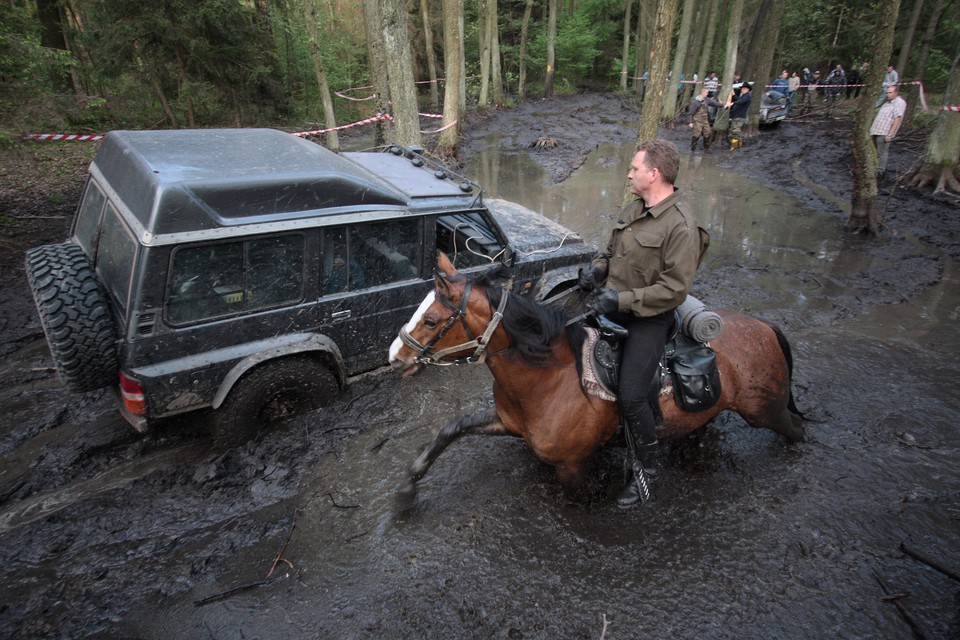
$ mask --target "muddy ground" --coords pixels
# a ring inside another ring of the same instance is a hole
[[[663,481],[654,503],[643,510],[619,513],[612,501],[620,481],[622,450],[600,453],[592,502],[574,505],[564,499],[551,470],[537,463],[520,442],[474,439],[450,450],[424,481],[414,510],[396,513],[392,494],[406,466],[447,418],[481,408],[488,402],[489,376],[483,368],[433,369],[410,381],[387,374],[358,379],[333,407],[295,420],[289,427],[227,452],[214,450],[189,420],[138,437],[117,415],[107,392],[71,395],[58,383],[25,281],[22,264],[26,248],[64,239],[92,147],[30,147],[6,151],[0,175],[0,402],[5,418],[0,426],[0,637],[207,638],[910,638],[917,628],[929,638],[960,637],[960,584],[900,551],[900,542],[960,570],[960,457],[956,306],[937,334],[922,342],[884,343],[832,329],[888,308],[907,308],[935,287],[950,287],[956,300],[959,212],[956,198],[930,196],[889,182],[883,186],[884,238],[846,238],[845,251],[883,261],[883,270],[834,274],[820,306],[776,308],[766,315],[796,337],[798,402],[809,418],[807,442],[792,446],[768,431],[745,429],[737,416],[723,416],[699,436],[665,448]],[[851,179],[846,137],[851,121],[820,114],[765,131],[719,162],[807,202],[810,209],[842,230]],[[489,131],[508,131],[516,151],[531,153],[557,183],[571,175],[598,143],[631,141],[635,116],[630,102],[611,95],[587,94],[471,117],[462,153],[468,159]],[[696,290],[714,306],[738,307],[773,276],[793,286],[822,276],[780,273],[760,265],[712,263],[701,275]],[[922,133],[898,141],[890,163],[901,172],[922,154]],[[558,139],[557,148],[538,152],[529,148],[541,135]],[[684,144],[686,131],[664,129],[663,135]]]

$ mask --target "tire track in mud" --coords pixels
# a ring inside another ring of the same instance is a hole
[[[209,443],[187,443],[187,444],[136,459],[112,468],[91,478],[75,482],[63,487],[33,496],[0,511],[0,534],[6,533],[19,527],[47,517],[82,500],[93,498],[106,492],[121,488],[155,471],[166,469],[175,464],[182,465],[200,459],[201,455],[209,450]]]

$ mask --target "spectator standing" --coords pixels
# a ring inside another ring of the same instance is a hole
[[[873,142],[878,154],[878,167],[877,171],[878,177],[883,177],[885,174],[889,148],[890,144],[895,137],[901,125],[906,108],[906,101],[898,95],[898,89],[897,84],[892,84],[885,89],[884,102],[879,109],[871,126],[870,133]]]
[[[860,72],[857,65],[853,65],[849,74],[847,74],[847,80],[846,95],[847,99],[859,97],[860,88],[860,84],[862,80]]]
[[[707,89],[709,97],[716,97],[719,86],[719,79],[717,76],[715,71],[711,70],[708,73],[703,83],[703,88]]]
[[[792,108],[795,97],[801,84],[801,80],[797,72],[794,71],[788,80],[788,111]]]
[[[888,87],[897,85],[899,79],[898,74],[894,67],[891,64],[888,68],[883,80],[881,94],[875,105],[878,108],[882,106],[887,99],[886,94]]]
[[[789,75],[787,70],[783,70],[779,76],[772,83],[770,87],[771,90],[782,94],[786,99],[789,95]]]

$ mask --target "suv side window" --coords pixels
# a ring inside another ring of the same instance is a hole
[[[323,294],[330,294],[387,284],[417,278],[419,274],[417,266],[421,264],[420,219],[407,219],[355,225],[347,227],[331,227],[324,230],[323,239]]]
[[[180,247],[173,254],[166,305],[167,319],[171,324],[178,325],[275,307],[298,302],[303,298],[305,240],[302,234],[250,239],[225,243]]]
[[[92,179],[88,181],[86,191],[78,213],[74,232],[79,244],[89,256],[95,256],[96,248],[100,227],[100,219],[106,197],[97,184]]]

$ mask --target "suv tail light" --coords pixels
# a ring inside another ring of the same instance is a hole
[[[121,371],[119,375],[120,383],[120,387],[122,400],[126,408],[131,414],[138,415],[146,415],[146,405],[141,384],[137,381],[128,377]]]

